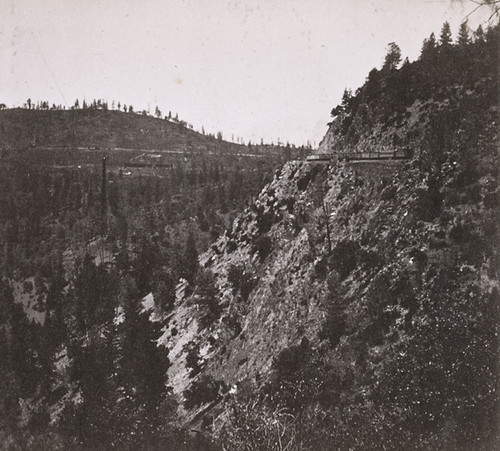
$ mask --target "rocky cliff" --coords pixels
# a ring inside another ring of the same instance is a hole
[[[201,412],[223,425],[228,403],[265,391],[266,387],[288,407],[310,409],[328,399],[336,401],[323,408],[343,417],[348,412],[366,415],[367,443],[373,442],[385,434],[388,426],[405,428],[418,425],[431,431],[451,422],[452,432],[461,435],[460,426],[476,427],[480,411],[492,417],[498,373],[495,340],[498,312],[496,205],[498,193],[493,145],[478,149],[477,164],[473,169],[452,152],[441,164],[439,176],[425,167],[427,154],[416,149],[414,158],[403,162],[341,163],[335,166],[288,162],[259,196],[254,205],[235,221],[232,231],[218,240],[200,262],[205,271],[212,273],[215,284],[213,295],[220,311],[211,319],[199,293],[184,299],[171,318],[163,343],[174,352],[168,377],[179,397],[194,382],[208,375],[222,387],[209,405],[201,402]],[[191,369],[185,359],[192,348],[199,349],[199,373],[190,378]],[[186,414],[195,422],[200,420],[199,409]],[[489,130],[488,143],[496,143],[493,125]],[[384,415],[380,425],[373,425],[373,415]],[[347,421],[346,429],[360,427]],[[319,377],[312,381],[310,371]]]
[[[283,166],[250,207],[234,223],[232,228],[200,259],[201,277],[192,294],[181,297],[161,341],[170,351],[169,377],[176,395],[184,402],[183,416],[191,425],[211,425],[213,434],[238,449],[271,449],[280,440],[297,449],[490,449],[498,439],[498,260],[498,108],[490,92],[492,79],[480,76],[473,84],[436,85],[435,89],[398,107],[393,114],[368,109],[365,102],[343,112],[332,123],[320,147],[320,152],[358,150],[379,146],[410,148],[412,157],[402,161],[341,162],[329,164],[292,162]]]

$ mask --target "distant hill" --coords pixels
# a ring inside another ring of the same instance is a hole
[[[109,158],[109,167],[168,167],[178,164],[191,167],[186,158],[194,164],[201,164],[201,160],[219,161],[232,166],[237,165],[242,160],[256,157],[272,160],[275,165],[291,159],[303,158],[309,150],[302,147],[263,145],[246,145],[229,142],[210,134],[203,134],[190,129],[184,122],[157,118],[147,115],[121,111],[92,108],[68,110],[53,109],[49,110],[13,108],[0,111],[0,161],[18,161],[31,164],[60,167],[92,166],[99,165],[104,152]]]
[[[0,111],[0,149],[20,149],[50,147],[81,147],[105,149],[121,148],[145,150],[192,151],[248,152],[249,146],[233,143],[194,131],[183,124],[142,114],[92,108],[72,110],[42,110],[15,108]],[[250,145],[252,153],[283,153],[285,147]]]
[[[203,144],[207,146],[212,139],[199,134],[179,124],[164,120],[138,114],[96,109],[74,110],[40,110],[16,108],[0,111],[0,147],[5,148],[52,147],[91,147],[110,148],[117,147],[147,149],[181,148],[187,144],[189,140],[197,139],[197,145]]]

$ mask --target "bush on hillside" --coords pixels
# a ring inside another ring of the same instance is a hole
[[[330,260],[331,268],[337,272],[342,280],[346,278],[357,266],[357,253],[359,249],[359,244],[353,241],[347,240],[343,240],[338,243],[332,251]]]
[[[240,291],[241,297],[245,302],[248,299],[249,295],[256,283],[256,279],[253,273],[249,269],[242,265],[231,264],[228,269],[228,280],[232,287],[233,295],[235,295]]]
[[[345,314],[338,302],[333,302],[328,309],[326,318],[320,330],[319,335],[320,340],[328,339],[332,348],[336,347],[339,343],[341,338],[345,333],[346,329]]]
[[[261,262],[265,260],[272,251],[272,241],[270,237],[266,235],[259,235],[254,241],[254,249],[258,254],[260,258]]]
[[[204,375],[198,380],[193,382],[190,387],[183,392],[184,400],[184,407],[187,409],[191,409],[200,406],[200,405],[210,403],[220,399],[222,390],[224,392],[225,386],[224,381],[216,380],[211,375]]]
[[[200,314],[198,319],[201,327],[205,328],[209,326],[214,322],[219,319],[222,312],[222,308],[219,302],[219,291],[216,285],[216,278],[212,271],[200,268],[196,277],[196,286],[193,298],[195,303],[198,305]]]
[[[428,187],[425,189],[417,189],[417,199],[414,211],[414,216],[418,219],[428,222],[432,221],[439,216],[443,202],[439,184],[435,178],[431,178],[428,183]]]

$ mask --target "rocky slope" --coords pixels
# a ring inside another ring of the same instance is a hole
[[[490,412],[498,378],[495,341],[498,297],[497,260],[496,200],[498,192],[492,148],[485,149],[477,176],[462,187],[465,169],[453,157],[443,164],[439,189],[431,174],[422,169],[423,152],[406,162],[340,164],[334,167],[290,162],[283,167],[249,210],[235,221],[232,232],[218,240],[201,261],[202,267],[216,275],[217,299],[223,313],[205,328],[198,324],[205,314],[195,297],[184,299],[182,307],[176,309],[164,338],[173,362],[168,376],[179,397],[189,384],[208,374],[231,390],[218,399],[224,405],[240,391],[246,394],[261,390],[275,376],[281,351],[302,345],[343,368],[350,368],[353,386],[341,395],[340,409],[387,403],[396,411],[407,412],[412,422],[436,425],[432,418],[438,403],[440,420],[462,424],[460,408],[470,407],[467,418],[480,408]],[[185,357],[194,346],[200,349],[201,374],[190,379]],[[240,279],[249,281],[251,292],[244,295],[228,274],[240,268]],[[301,365],[293,360],[284,365],[290,372],[298,371]],[[308,387],[311,405],[319,394],[317,387]],[[187,418],[200,420],[196,409]],[[412,412],[412,404],[423,403],[417,412]],[[215,418],[225,407],[212,409]],[[442,397],[443,406],[431,396]],[[482,372],[474,370],[480,360]],[[379,400],[381,390],[386,401]]]
[[[374,145],[410,148],[412,157],[408,160],[379,162],[338,162],[328,165],[294,162],[285,164],[251,207],[235,221],[231,231],[220,238],[200,260],[202,277],[192,295],[181,297],[161,341],[170,351],[169,379],[184,408],[180,412],[191,425],[212,425],[213,434],[236,449],[272,449],[280,439],[294,449],[491,449],[498,440],[498,241],[498,108],[490,94],[487,76],[471,88],[438,86],[438,96],[412,101],[392,118],[375,116],[373,124],[351,139],[347,136],[343,113],[334,121],[321,145],[320,152],[362,150]],[[362,120],[351,113],[351,124]]]

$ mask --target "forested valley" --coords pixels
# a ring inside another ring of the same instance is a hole
[[[140,301],[149,293],[153,293],[155,310],[165,315],[172,311],[179,282],[192,291],[198,267],[198,255],[228,228],[239,211],[249,204],[283,161],[308,150],[267,145],[243,146],[193,132],[183,125],[131,113],[101,110],[96,107],[69,111],[30,108],[0,111],[2,131],[18,128],[14,135],[5,132],[0,160],[1,332],[2,387],[0,400],[3,410],[0,439],[7,447],[41,449],[62,446],[105,447],[152,443],[164,430],[176,434],[174,409],[170,406],[167,377],[168,353],[154,342],[161,336],[161,324],[152,325]],[[139,145],[144,148],[111,149],[108,135],[98,133],[99,125],[110,115],[119,115],[118,121],[128,121],[127,146]],[[150,148],[163,145],[160,139],[144,138],[129,125],[137,121],[149,123],[151,136],[161,126],[170,139],[167,152]],[[57,135],[72,135],[72,141],[63,146]],[[40,147],[31,144],[31,138],[44,144]],[[50,439],[53,425],[57,439]],[[176,438],[179,448],[185,439]],[[28,136],[24,147],[18,143]]]

